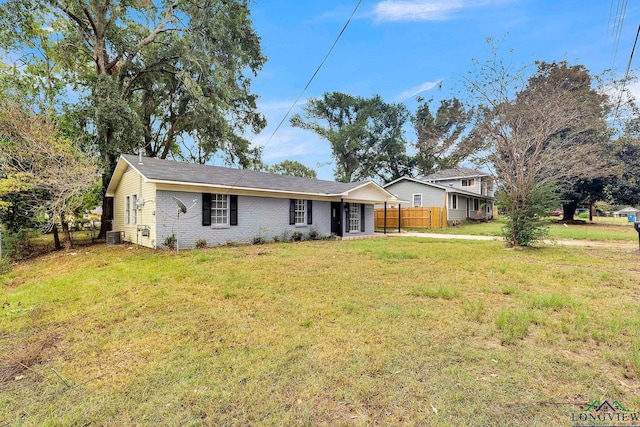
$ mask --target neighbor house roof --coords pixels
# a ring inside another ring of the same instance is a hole
[[[107,190],[107,196],[113,196],[119,181],[128,168],[134,169],[148,182],[172,184],[195,185],[199,186],[262,191],[283,193],[304,194],[324,196],[346,196],[355,191],[362,188],[373,188],[379,195],[379,201],[395,200],[394,196],[372,181],[344,183],[268,173],[250,170],[198,164],[144,157],[140,158],[134,155],[121,155]]]
[[[450,186],[438,184],[434,183],[435,182],[426,181],[409,177],[401,177],[383,186],[385,189],[392,185],[401,181],[409,181],[428,186],[435,188],[440,189],[448,193],[456,194],[460,194],[468,196],[472,196],[476,198],[493,199],[491,196],[483,195],[473,192]]]
[[[632,207],[625,207],[625,208],[615,212],[616,213],[625,213],[636,212],[634,213],[640,212],[640,210],[637,209]]]
[[[422,180],[429,181],[436,180],[440,180],[462,178],[467,178],[485,176],[489,176],[489,174],[468,168],[460,167],[455,167],[457,168],[445,169],[420,178]]]

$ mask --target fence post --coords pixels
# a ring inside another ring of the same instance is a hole
[[[386,234],[387,220],[387,203],[385,200],[384,205],[384,211],[383,228],[383,233]]]
[[[401,205],[399,202],[398,207],[398,232],[401,233],[402,222]]]

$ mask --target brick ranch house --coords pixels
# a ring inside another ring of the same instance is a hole
[[[181,247],[194,247],[197,240],[204,239],[210,247],[228,242],[249,243],[257,237],[269,240],[299,232],[305,235],[314,232],[324,236],[353,237],[374,235],[374,205],[398,200],[393,195],[372,181],[347,183],[310,179],[245,170],[126,155],[121,155],[106,192],[106,197],[113,197],[113,230],[121,233],[125,241],[152,248],[164,247],[168,238],[177,234]],[[188,207],[188,212],[178,215],[178,200]]]

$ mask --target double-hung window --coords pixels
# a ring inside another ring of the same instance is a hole
[[[294,210],[295,224],[297,225],[301,225],[306,224],[306,201],[304,200],[299,199],[295,200],[295,212]]]
[[[221,228],[238,225],[238,196],[236,195],[202,193],[202,226],[211,226]]]
[[[216,225],[221,226],[228,225],[229,211],[228,195],[222,194],[211,194],[211,225]]]
[[[349,216],[348,220],[349,232],[357,232],[361,230],[361,208],[360,204],[356,203],[351,203],[349,207]]]
[[[125,213],[124,211],[125,217],[125,225],[137,225],[137,195],[125,196],[125,207],[124,205]]]
[[[417,194],[413,194],[413,207],[422,207],[422,193],[415,193]]]

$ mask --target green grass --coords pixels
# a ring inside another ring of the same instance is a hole
[[[585,221],[582,223],[575,222],[567,224],[561,221],[555,219],[551,221],[548,239],[572,239],[602,241],[626,241],[624,242],[638,241],[638,234],[631,223],[618,221],[616,222],[591,222]],[[431,230],[423,229],[413,229],[404,231],[412,231],[445,234],[459,234],[474,235],[501,236],[501,231],[505,220],[502,219],[492,221],[475,223],[465,223],[455,226],[442,229],[435,229]],[[618,217],[614,220],[620,220]]]
[[[55,253],[18,265],[0,281],[0,385],[0,425],[230,425],[347,426],[384,425],[570,425],[570,413],[584,408],[595,399],[616,401],[633,410],[640,410],[640,298],[640,272],[637,251],[553,246],[530,250],[506,249],[502,242],[467,242],[430,239],[385,238],[354,241],[327,241],[214,248],[173,253],[121,246],[89,246],[72,253]]]

